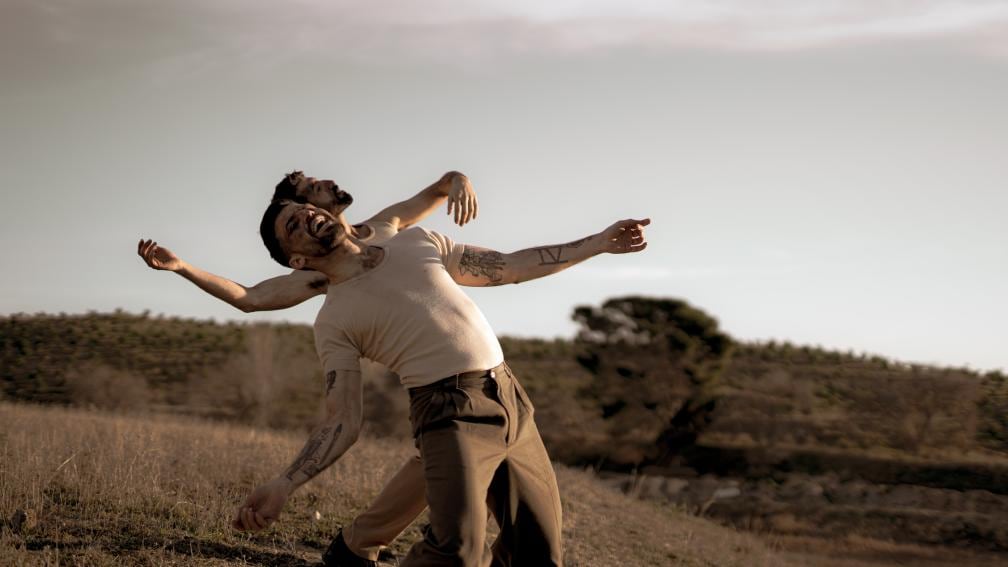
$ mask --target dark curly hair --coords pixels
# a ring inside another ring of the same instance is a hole
[[[260,224],[260,234],[264,244],[268,250],[273,259],[286,268],[290,268],[290,257],[282,245],[276,233],[275,224],[280,213],[286,206],[294,203],[294,201],[288,199],[272,200],[265,211]]]
[[[303,172],[299,170],[294,170],[286,175],[275,187],[276,188],[270,202],[278,202],[284,200],[288,200],[298,202],[306,202],[305,197],[299,197],[296,192],[298,183],[304,178]]]

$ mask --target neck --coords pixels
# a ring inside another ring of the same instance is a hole
[[[377,266],[384,257],[384,251],[381,247],[364,245],[350,238],[345,239],[325,257],[318,258],[311,268],[324,274],[328,277],[330,285],[334,285],[355,277]]]

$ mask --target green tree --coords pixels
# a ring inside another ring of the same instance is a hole
[[[717,320],[683,300],[640,297],[622,297],[608,300],[601,307],[578,306],[572,318],[582,326],[577,338],[581,351],[577,361],[595,376],[583,393],[595,400],[607,425],[612,444],[602,457],[624,464],[663,461],[673,453],[692,443],[708,419],[714,403],[714,386],[727,361],[732,345],[730,337],[719,330]]]

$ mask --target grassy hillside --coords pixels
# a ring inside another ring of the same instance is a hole
[[[504,338],[500,339],[507,357],[537,405],[536,418],[553,459],[582,469],[620,471],[610,485],[734,525],[790,541],[816,535],[834,543],[838,537],[881,538],[899,545],[952,544],[976,550],[1008,550],[1008,532],[1000,513],[1008,497],[1008,380],[1003,374],[905,364],[880,358],[786,344],[736,344],[711,392],[713,400],[692,443],[678,446],[662,460],[639,461],[639,449],[620,442],[623,424],[607,418],[604,404],[590,386],[599,378],[577,363],[586,345],[571,341]],[[322,378],[307,325],[238,325],[114,313],[76,316],[20,315],[0,319],[0,399],[211,420],[236,428],[240,425],[298,434],[316,419]],[[394,375],[377,365],[364,364],[366,435],[404,446],[409,435],[406,398]],[[611,379],[617,390],[631,388],[640,375],[630,374],[625,385]],[[859,539],[853,547],[878,551],[880,542],[867,546]],[[655,355],[637,359],[650,368]],[[661,380],[665,375],[658,371],[646,379]],[[915,562],[928,554],[914,551]],[[649,411],[645,398],[638,411]]]
[[[758,445],[802,445],[925,456],[961,458],[964,454],[1008,456],[1008,378],[997,372],[982,374],[965,368],[941,368],[895,362],[876,356],[862,356],[787,343],[742,344],[733,354],[729,371],[725,373],[722,388],[723,394],[713,426],[707,432],[708,438]]]
[[[0,404],[0,516],[7,524],[0,532],[0,565],[275,565],[300,566],[314,564],[338,527],[346,524],[376,494],[382,483],[413,451],[408,443],[364,438],[341,460],[294,495],[279,522],[259,535],[244,535],[228,528],[229,516],[253,486],[281,470],[303,444],[303,436],[177,417],[139,418],[107,415],[84,410]],[[590,473],[561,466],[557,469],[564,506],[567,565],[588,567],[678,565],[729,566],[787,565],[786,561],[753,538],[680,513],[670,507],[632,499],[600,483]],[[393,547],[401,555],[419,535],[416,523]],[[9,520],[19,511],[26,512],[27,520],[11,527]]]
[[[289,429],[301,429],[311,423],[317,409],[321,376],[309,326],[284,324],[238,325],[120,313],[113,314],[12,316],[0,319],[0,397],[12,400],[124,410],[151,410]],[[715,407],[698,441],[708,447],[845,451],[880,457],[943,460],[968,456],[975,460],[1008,458],[1008,378],[1001,374],[903,364],[884,359],[785,344],[744,344],[737,344],[718,382]],[[501,340],[508,359],[536,401],[538,422],[554,457],[569,463],[619,462],[620,450],[600,403],[587,388],[595,377],[576,362],[581,346],[571,341],[505,338]],[[371,434],[401,437],[408,435],[405,398],[394,377],[379,366],[366,364],[366,413]]]

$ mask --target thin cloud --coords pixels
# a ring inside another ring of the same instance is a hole
[[[579,53],[621,48],[747,52],[797,51],[879,43],[935,43],[947,48],[991,55],[1008,55],[1008,3],[999,0],[829,1],[789,0],[754,2],[747,0],[577,0],[499,0],[476,2],[469,0],[377,0],[361,1],[297,0],[280,3],[252,3],[242,0],[180,0],[168,3],[99,0],[83,3],[72,0],[10,0],[0,27],[1,63],[7,76],[44,74],[49,67],[86,71],[139,65],[161,69],[196,59],[220,62],[221,67],[246,64],[259,68],[309,55],[337,60],[399,63],[412,60],[475,62],[518,55]]]
[[[1008,1],[923,0],[884,2],[865,0],[824,1],[786,0],[755,2],[748,0],[694,0],[688,1],[608,0],[556,1],[521,0],[473,2],[469,0],[442,0],[420,3],[397,0],[380,0],[363,3],[304,1],[292,12],[288,24],[314,29],[313,37],[320,37],[337,22],[339,34],[331,36],[332,46],[360,55],[450,57],[496,56],[532,52],[575,52],[622,47],[748,51],[789,51],[871,43],[943,40],[967,49],[1001,52],[1008,46]]]

